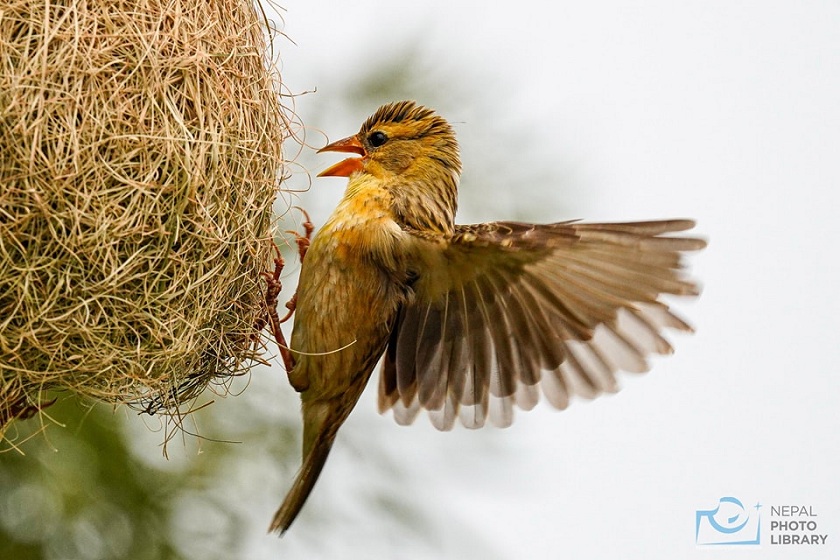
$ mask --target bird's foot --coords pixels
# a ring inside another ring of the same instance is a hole
[[[280,325],[290,317],[293,311],[293,305],[285,317],[281,319],[277,312],[277,299],[282,287],[280,279],[285,263],[279,248],[272,240],[272,245],[275,253],[274,264],[274,271],[260,273],[267,283],[264,299],[265,313],[254,323],[255,339],[266,326],[270,325],[275,340],[287,371],[291,371],[294,364],[294,359],[283,334]],[[296,300],[296,294],[285,306],[289,308],[289,303]]]
[[[286,231],[294,235],[298,246],[299,255],[302,264],[311,242],[311,238],[314,230],[314,226],[308,214],[305,209],[296,206],[294,208],[300,211],[304,216],[305,220],[302,225],[304,229],[304,234],[300,235],[297,231],[291,230]]]

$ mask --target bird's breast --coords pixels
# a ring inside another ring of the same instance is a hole
[[[362,373],[359,369],[372,369],[374,361],[382,351],[394,317],[405,296],[406,267],[402,247],[404,234],[385,207],[374,198],[346,197],[315,236],[302,266],[298,290],[298,298],[291,346],[298,354],[294,374],[301,377],[316,393],[341,392],[352,382],[351,375]]]

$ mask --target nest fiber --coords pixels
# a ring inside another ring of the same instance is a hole
[[[266,55],[266,29],[251,0],[3,0],[0,10],[0,436],[7,419],[40,400],[45,389],[62,388],[115,403],[143,399],[157,409],[173,408],[214,380],[242,372],[256,356],[254,327],[266,313],[260,272],[270,269],[272,254],[272,209],[282,169],[281,145],[289,129],[278,99],[279,82]]]

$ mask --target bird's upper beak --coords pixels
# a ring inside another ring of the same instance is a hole
[[[351,157],[343,160],[318,174],[319,177],[328,176],[336,176],[347,177],[354,172],[362,170],[364,165],[363,160],[367,153],[358,136],[358,134],[332,143],[318,150],[318,153],[325,152],[337,152],[354,153],[362,156],[361,158]]]

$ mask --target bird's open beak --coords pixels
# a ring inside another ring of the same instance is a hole
[[[363,159],[367,154],[357,135],[356,135],[334,142],[318,150],[318,153],[325,152],[337,152],[354,153],[363,157],[359,158],[353,157],[344,160],[330,167],[318,174],[319,177],[330,176],[336,176],[347,177],[354,172],[362,170],[364,165]]]

